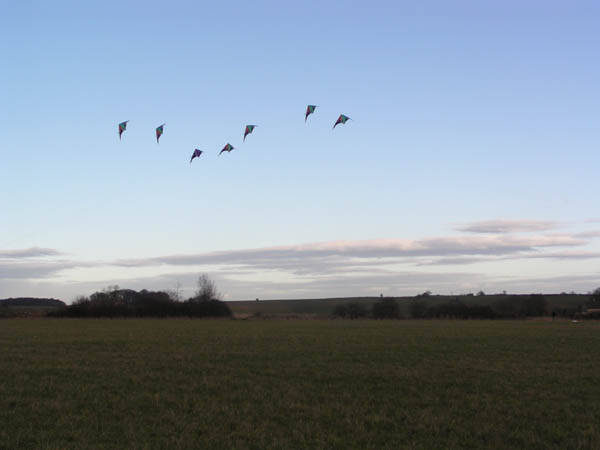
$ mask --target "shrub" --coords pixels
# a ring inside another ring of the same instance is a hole
[[[368,313],[365,304],[352,302],[347,304],[347,314],[350,319],[354,319],[367,317]]]
[[[599,307],[600,305],[600,287],[598,287],[591,293],[590,300],[590,304],[594,307]]]
[[[539,294],[532,294],[526,298],[521,300],[520,315],[522,316],[529,317],[542,316],[546,314],[547,306],[547,300],[543,295]]]
[[[387,297],[389,298],[382,298],[372,305],[372,314],[375,319],[397,319],[400,317],[400,313],[399,306],[395,299]]]
[[[333,315],[335,316],[342,317],[342,318],[346,317],[348,313],[347,306],[346,304],[339,304],[337,305],[336,305],[333,311]]]
[[[411,301],[409,308],[410,314],[412,318],[427,318],[427,313],[428,307],[426,302],[414,299],[416,300]]]

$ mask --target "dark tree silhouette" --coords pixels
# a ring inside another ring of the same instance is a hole
[[[399,306],[395,299],[387,297],[379,299],[372,307],[372,314],[375,319],[396,319],[400,317],[400,311]]]

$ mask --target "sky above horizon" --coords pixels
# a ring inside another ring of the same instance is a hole
[[[476,292],[587,292],[600,286],[599,135],[600,93],[597,88],[600,4],[590,1],[463,1],[384,2],[331,2],[223,2],[206,6],[193,2],[14,2],[4,6],[0,24],[3,58],[0,118],[5,129],[0,148],[0,298],[23,296],[54,297],[68,301],[111,285],[135,289],[180,289],[185,297],[193,293],[198,274],[208,273],[228,300],[378,295],[411,295],[428,290],[441,294]],[[304,123],[304,113],[309,103],[320,106]],[[353,119],[331,130],[340,113]],[[159,145],[155,139],[155,127],[166,122]],[[205,152],[190,165],[189,159],[195,147]],[[246,124],[259,125],[242,143]],[[131,121],[119,141],[118,122]],[[217,156],[228,141],[236,149]]]

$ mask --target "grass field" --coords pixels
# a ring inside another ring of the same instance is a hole
[[[518,321],[285,321],[9,319],[0,321],[0,449],[80,449],[84,448],[137,449],[199,449],[236,448],[259,449],[595,449],[600,448],[600,323],[591,321],[586,323]]]

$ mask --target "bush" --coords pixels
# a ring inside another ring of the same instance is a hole
[[[428,307],[426,302],[414,299],[416,300],[411,301],[409,308],[411,317],[420,319],[421,318],[427,318],[427,313]]]
[[[600,307],[600,287],[598,287],[591,293],[590,300],[590,305],[595,308]]]
[[[520,315],[522,316],[529,317],[542,316],[546,314],[547,306],[547,300],[543,295],[539,294],[533,294],[526,298],[521,300]]]
[[[336,316],[344,318],[346,317],[348,313],[346,304],[339,304],[337,305],[336,305],[333,311],[333,315]]]
[[[347,306],[347,313],[349,318],[352,319],[362,318],[367,317],[368,314],[367,309],[365,305],[361,303],[356,303],[352,302],[354,303],[348,303]]]
[[[354,319],[367,317],[368,314],[367,309],[364,304],[360,303],[352,302],[351,303],[339,304],[333,309],[333,314],[338,317]]]
[[[395,299],[391,298],[382,298],[372,305],[372,316],[376,319],[397,319],[400,317],[400,313],[399,306]]]

